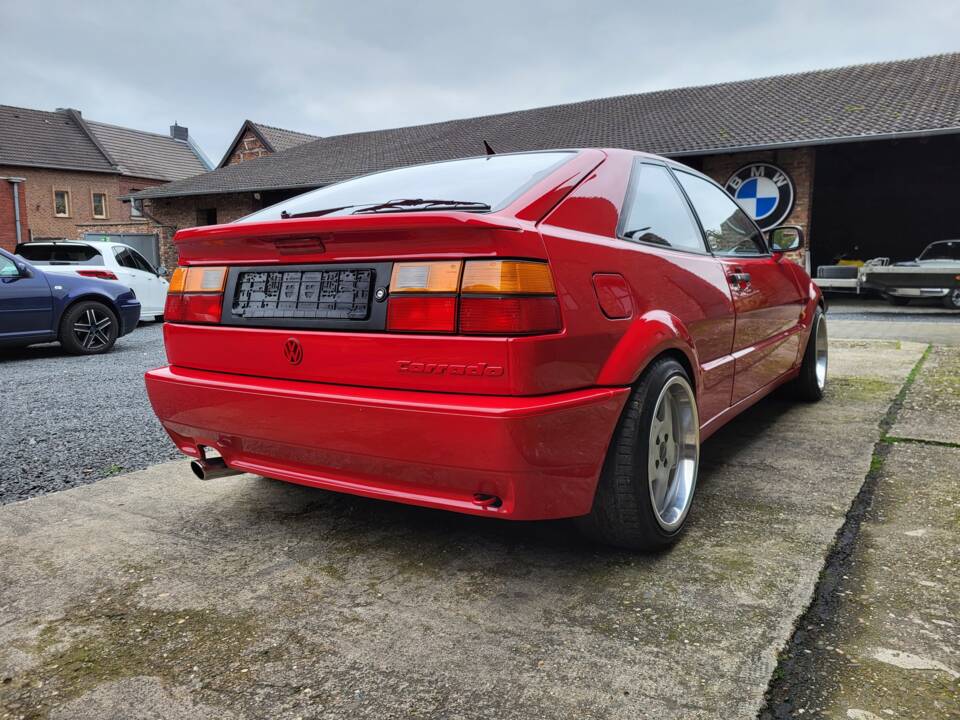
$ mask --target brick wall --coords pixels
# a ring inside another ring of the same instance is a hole
[[[703,158],[702,172],[723,185],[736,170],[753,162],[768,162],[780,167],[789,174],[793,181],[795,190],[795,202],[794,207],[784,224],[798,225],[803,229],[807,247],[810,246],[810,226],[815,158],[814,148],[796,148],[790,149],[709,156]],[[805,253],[799,253],[793,258],[802,265],[805,261]]]
[[[253,131],[248,129],[241,137],[235,145],[231,154],[226,164],[231,165],[239,163],[266,155],[272,154],[270,150],[266,148]]]
[[[4,180],[0,180],[0,247],[9,251],[14,251],[17,242],[16,227],[16,216],[14,200],[14,184]],[[21,238],[25,241],[29,236],[29,228],[27,211],[26,196],[23,183],[18,183],[21,231]],[[10,173],[14,177],[22,177],[22,175]],[[6,176],[1,171],[0,176]]]
[[[178,253],[172,242],[173,234],[180,229],[198,226],[198,211],[215,209],[217,224],[231,222],[261,208],[263,203],[254,198],[254,193],[226,194],[153,199],[145,201],[144,211],[152,223],[161,233],[160,253],[164,265],[170,269],[178,265]]]
[[[36,168],[0,166],[0,176],[14,176],[26,178],[20,187],[24,200],[23,212],[29,219],[29,228],[33,238],[58,238],[77,239],[83,235],[79,227],[98,223],[137,222],[130,214],[130,204],[121,202],[118,196],[136,189],[144,189],[164,182],[153,179],[131,178],[115,174],[57,170]],[[68,217],[57,217],[54,213],[54,190],[63,190],[69,192],[70,204]],[[92,196],[94,192],[107,194],[107,217],[102,219],[93,217],[93,201]],[[26,241],[30,236],[24,231],[23,237]]]

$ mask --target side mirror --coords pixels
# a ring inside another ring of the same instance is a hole
[[[803,232],[801,228],[797,226],[779,226],[770,231],[769,238],[769,243],[771,251],[775,253],[782,253],[796,251],[803,247]]]
[[[170,274],[166,267],[161,265],[156,270],[159,277],[166,277]]]

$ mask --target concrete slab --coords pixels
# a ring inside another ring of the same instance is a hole
[[[832,338],[843,338],[860,339],[864,338],[886,340],[899,339],[914,342],[928,343],[952,347],[960,346],[960,321],[936,322],[913,321],[907,322],[896,322],[881,320],[851,320],[828,318],[829,330]]]
[[[894,437],[960,444],[960,352],[953,348],[935,347],[931,351],[906,396],[896,422],[888,434]]]
[[[893,444],[880,473],[873,503],[862,524],[846,572],[836,590],[836,607],[823,626],[816,629],[817,640],[809,649],[811,655],[803,659],[803,674],[816,681],[799,682],[793,690],[794,716],[801,710],[805,716],[833,718],[960,718],[960,559],[957,554],[957,534],[960,509],[960,449],[912,443]]]
[[[585,546],[565,523],[503,523],[341,496],[246,476],[201,485],[181,462],[164,465],[0,509],[0,717],[120,717],[165,717],[306,718],[463,717],[754,718],[778,654],[810,597],[825,555],[868,469],[881,418],[924,348],[907,343],[833,343],[829,396],[820,404],[799,406],[774,398],[756,407],[705,444],[699,492],[688,534],[671,553],[645,556]]]

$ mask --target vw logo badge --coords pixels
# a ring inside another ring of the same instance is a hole
[[[303,350],[299,341],[294,338],[290,338],[285,343],[283,347],[283,355],[290,364],[295,365],[299,365],[303,358]]]
[[[754,163],[738,169],[726,182],[725,188],[764,231],[768,230],[780,224],[788,217],[794,206],[795,193],[792,180],[786,172],[774,165],[766,163]]]

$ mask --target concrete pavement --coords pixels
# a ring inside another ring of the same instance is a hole
[[[834,342],[828,397],[817,405],[796,405],[778,398],[763,401],[703,447],[700,485],[687,536],[668,554],[645,556],[584,545],[565,522],[512,524],[369,501],[246,476],[201,484],[180,461],[0,508],[0,718],[360,718],[421,717],[470,718],[754,718],[781,650],[810,599],[825,557],[868,470],[881,419],[924,349],[911,343]]]

